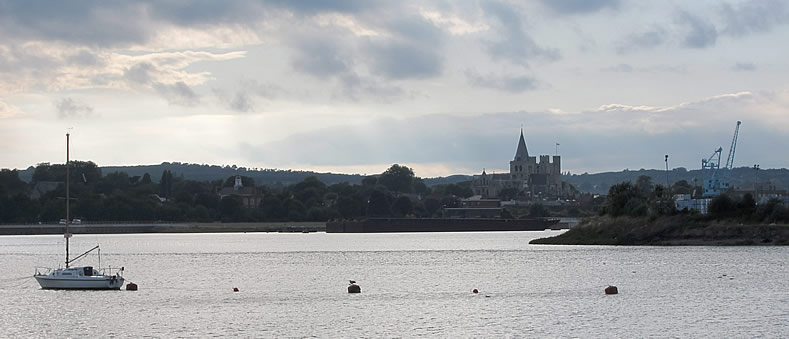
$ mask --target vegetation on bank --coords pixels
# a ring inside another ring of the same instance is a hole
[[[727,245],[746,245],[769,244],[789,245],[789,211],[777,198],[758,205],[751,194],[746,194],[741,197],[732,197],[726,194],[722,194],[712,199],[709,205],[709,213],[705,215],[686,210],[678,211],[675,206],[672,194],[690,194],[694,189],[688,190],[684,183],[679,183],[666,190],[662,185],[652,185],[650,177],[643,176],[638,178],[637,183],[624,182],[611,187],[604,203],[597,216],[584,219],[579,225],[556,237],[533,240],[533,244],[657,245],[693,245],[704,244]]]
[[[241,176],[244,187],[253,187],[263,201],[248,209],[240,196],[231,195],[221,198],[218,193],[222,188],[234,186],[235,175],[224,180],[202,181],[188,180],[167,170],[162,172],[157,183],[148,172],[141,176],[130,176],[124,172],[114,172],[102,175],[100,168],[93,162],[72,161],[70,170],[71,216],[86,221],[101,221],[228,222],[276,222],[323,221],[340,218],[350,219],[368,217],[400,217],[404,216],[431,217],[440,215],[441,207],[458,207],[460,199],[473,195],[468,183],[426,186],[421,178],[416,177],[412,169],[395,164],[381,174],[364,177],[360,184],[339,183],[327,185],[314,177],[308,177],[297,183],[280,187],[257,186],[251,177]],[[37,166],[29,184],[20,180],[18,170],[0,170],[0,223],[55,223],[65,217],[65,165],[44,163]]]

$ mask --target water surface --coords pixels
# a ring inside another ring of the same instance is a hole
[[[102,247],[102,265],[125,266],[127,280],[137,283],[140,291],[42,291],[32,277],[34,266],[53,266],[63,261],[63,238],[59,236],[0,236],[0,269],[7,274],[0,282],[2,336],[21,337],[145,336],[158,337],[503,337],[786,337],[789,333],[788,247],[633,247],[528,245],[529,240],[560,232],[413,233],[393,234],[257,233],[198,234],[80,235],[70,242],[74,255],[99,243]],[[347,294],[348,279],[359,281],[362,294]],[[619,295],[604,295],[603,290],[609,283],[619,287]],[[95,254],[78,264],[97,264]]]

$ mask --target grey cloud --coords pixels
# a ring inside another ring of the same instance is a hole
[[[375,74],[391,79],[424,78],[437,76],[441,74],[442,70],[443,59],[432,47],[407,43],[389,43],[370,48],[371,65]]]
[[[754,71],[756,70],[756,66],[752,63],[746,62],[738,62],[730,68],[732,69],[730,70],[737,71]]]
[[[67,62],[74,65],[85,66],[100,66],[104,65],[104,60],[98,57],[93,53],[87,50],[82,49],[78,53],[71,55],[66,58]]]
[[[0,3],[0,35],[7,40],[28,40],[63,41],[93,46],[112,46],[120,44],[145,42],[150,36],[153,27],[146,19],[146,5],[139,3],[93,1],[65,2],[54,1],[43,3],[35,1],[16,1],[11,0]]]
[[[319,36],[309,37],[299,37],[294,45],[296,54],[291,62],[292,67],[297,70],[319,78],[325,78],[349,72],[351,68],[352,60],[351,56],[345,52],[347,50],[340,41],[331,39],[327,36]]]
[[[224,106],[233,111],[242,113],[253,112],[255,111],[255,102],[253,96],[243,90],[238,91],[231,95],[219,89],[213,89],[213,92],[216,97]]]
[[[632,34],[622,41],[617,48],[617,53],[622,54],[636,50],[652,48],[664,44],[666,41],[667,35],[665,30],[659,27],[653,27],[653,29],[645,32]]]
[[[627,73],[633,71],[633,67],[631,65],[622,63],[617,65],[608,67],[602,69],[602,71],[609,72],[623,72]]]
[[[541,3],[555,12],[563,14],[569,14],[590,13],[605,9],[617,9],[620,5],[620,0],[541,0]]]
[[[64,98],[54,102],[54,104],[57,110],[58,118],[63,119],[82,118],[86,118],[94,116],[94,108],[84,103],[75,100],[71,98]]]
[[[528,61],[536,57],[541,57],[550,60],[554,60],[559,58],[559,52],[554,49],[548,49],[538,46],[531,37],[524,30],[523,24],[516,8],[512,7],[507,4],[496,2],[488,2],[483,4],[483,9],[485,13],[494,17],[499,21],[502,27],[501,39],[497,41],[489,41],[487,46],[488,54],[494,59],[503,59],[524,66],[528,66]]]
[[[535,78],[530,76],[508,76],[486,75],[481,75],[468,69],[465,73],[468,82],[473,86],[500,90],[512,93],[521,93],[529,90],[533,90],[537,88],[537,82]]]
[[[390,5],[396,2],[388,1],[362,0],[342,0],[326,1],[318,0],[300,1],[278,0],[269,0],[265,2],[279,8],[288,10],[297,13],[309,15],[322,12],[359,13],[357,12],[367,11]]]
[[[190,87],[183,82],[179,81],[174,84],[153,83],[153,87],[159,95],[163,97],[171,104],[185,106],[194,106],[198,104],[200,100],[200,96],[195,93]]]
[[[686,28],[686,33],[683,40],[683,46],[693,48],[704,48],[712,46],[716,43],[718,35],[716,27],[711,23],[697,16],[685,11],[679,13],[677,19],[677,23]]]
[[[129,68],[124,71],[124,78],[134,83],[144,85],[150,84],[152,81],[151,73],[157,70],[155,68],[151,63],[138,63]]]
[[[396,86],[385,85],[373,79],[366,77],[361,77],[354,73],[350,73],[340,77],[339,80],[342,86],[342,91],[336,95],[353,100],[360,100],[362,96],[369,96],[383,102],[390,102],[406,95],[405,91],[401,88]]]
[[[753,33],[770,31],[775,26],[781,24],[789,24],[789,6],[786,1],[776,0],[754,0],[741,3],[736,6],[728,3],[722,3],[720,10],[726,24],[721,33],[733,36],[742,36]]]
[[[253,103],[250,97],[245,93],[241,92],[237,92],[229,102],[230,108],[235,111],[242,112],[250,112],[254,111]]]

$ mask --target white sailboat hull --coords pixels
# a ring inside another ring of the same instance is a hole
[[[64,270],[57,270],[49,274],[36,274],[34,277],[40,285],[42,289],[81,289],[104,290],[119,290],[122,286],[124,282],[124,278],[120,275],[98,275],[84,276],[80,275],[68,276],[62,274]]]

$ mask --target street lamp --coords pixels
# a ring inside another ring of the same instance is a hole
[[[668,161],[669,155],[666,154],[665,156],[666,172],[666,189],[669,190],[669,168]]]
[[[759,202],[758,189],[758,175],[760,167],[759,164],[755,164],[754,163],[753,168],[756,172],[754,190],[755,190],[756,200],[757,204]]]

